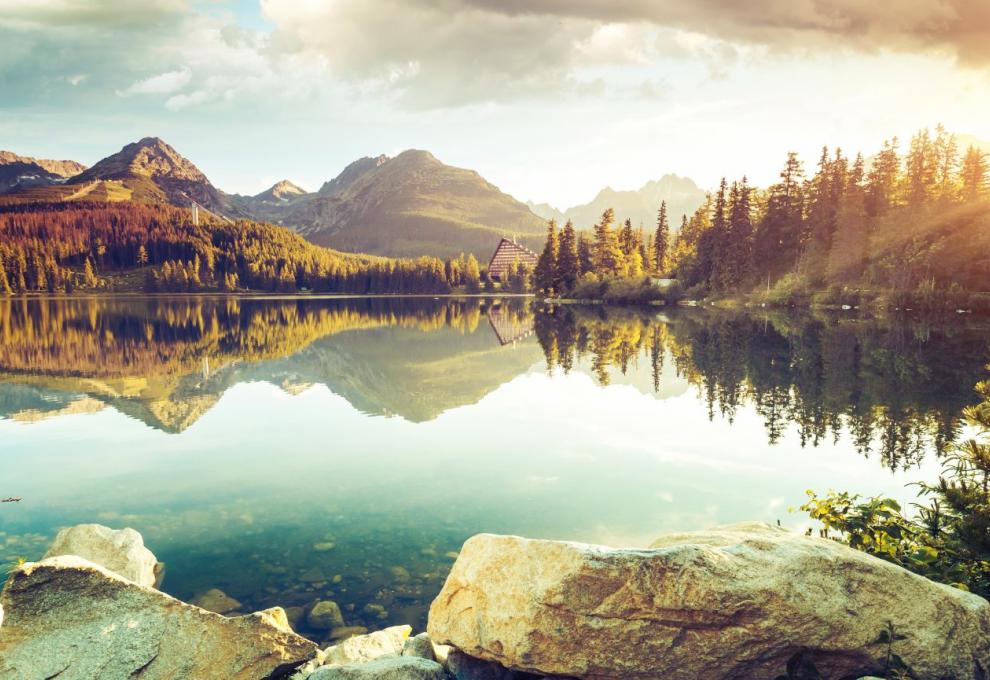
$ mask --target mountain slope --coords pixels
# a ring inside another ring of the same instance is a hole
[[[282,180],[266,190],[253,196],[246,196],[237,194],[226,196],[235,209],[254,218],[281,224],[287,209],[292,203],[312,195],[289,180]]]
[[[571,220],[578,229],[589,229],[596,223],[607,208],[612,207],[619,222],[629,218],[635,226],[643,225],[647,230],[655,227],[660,202],[666,200],[672,228],[676,229],[680,223],[681,215],[690,215],[705,201],[705,192],[691,179],[667,173],[659,180],[648,182],[638,190],[618,191],[608,187],[600,191],[591,202],[561,211],[545,203],[539,204],[530,203],[529,207],[537,214],[546,219],[553,218],[561,222]]]
[[[21,156],[9,151],[0,150],[0,193],[27,187],[40,186],[63,183],[69,178],[85,170],[85,166],[77,162],[69,160],[57,160],[43,159]]]
[[[338,177],[324,185],[318,193],[292,206],[281,222],[295,228],[310,241],[343,250],[393,256],[433,255],[445,258],[463,252],[473,253],[480,259],[488,258],[503,235],[516,235],[526,244],[539,246],[545,224],[524,205],[485,180],[476,172],[443,164],[426,151],[408,150],[395,157],[363,158],[348,166]]]
[[[86,185],[94,182],[109,181],[119,182],[131,192],[131,199],[152,202],[165,202],[181,206],[188,205],[190,199],[211,210],[219,212],[229,212],[231,204],[225,195],[214,187],[203,173],[191,162],[179,154],[169,145],[157,137],[146,137],[137,142],[126,145],[117,153],[103,159],[87,170],[72,179],[72,183]]]

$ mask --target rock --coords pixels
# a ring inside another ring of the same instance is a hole
[[[162,680],[178,678],[218,678],[248,680],[282,674],[317,654],[316,645],[299,636],[281,631],[256,617],[226,618],[182,602],[149,587],[142,586],[103,567],[76,556],[59,556],[13,569],[0,597],[8,616],[0,632],[0,678],[40,678],[91,679],[139,677],[143,680]]]
[[[220,589],[214,588],[193,598],[190,603],[208,611],[220,614],[225,614],[239,609],[243,606],[241,602],[229,596]]]
[[[497,663],[474,658],[455,649],[450,651],[444,664],[447,671],[453,680],[523,680],[523,678],[532,677],[527,674],[510,670]]]
[[[256,617],[261,621],[275,628],[284,632],[290,633],[294,632],[289,622],[286,611],[281,607],[276,606],[246,615],[248,617]]]
[[[381,620],[388,619],[388,612],[382,604],[370,603],[365,605],[362,610],[366,615],[373,616]]]
[[[446,680],[446,675],[442,666],[436,662],[416,657],[385,657],[366,662],[340,666],[323,666],[318,668],[309,676],[308,680]]]
[[[344,626],[333,628],[330,632],[330,640],[341,640],[360,635],[368,634],[368,629],[363,626]]]
[[[324,650],[325,658],[324,665],[342,665],[373,660],[388,655],[401,655],[405,641],[413,630],[409,625],[392,627],[365,635],[350,638]]]
[[[156,577],[162,570],[154,554],[144,546],[143,538],[139,532],[130,528],[114,530],[100,524],[82,524],[60,530],[51,546],[42,559],[64,555],[75,555],[104,567],[140,585],[154,587],[161,581]]]
[[[321,570],[317,567],[312,567],[303,572],[299,577],[299,580],[308,583],[321,582],[326,581],[326,578]]]
[[[426,659],[432,661],[436,661],[436,655],[434,651],[432,642],[429,637],[428,633],[423,633],[406,639],[401,652],[402,656],[412,656]]]
[[[990,603],[978,596],[939,584],[831,540],[805,536],[761,523],[744,523],[707,531],[665,536],[650,549],[630,550],[484,534],[468,540],[430,611],[428,633],[434,642],[450,644],[471,655],[523,671],[596,680],[661,678],[675,680],[704,677],[773,678],[784,673],[787,661],[804,648],[824,678],[882,675],[888,648],[883,636],[889,622],[898,634],[891,648],[921,680],[954,676],[960,680],[980,677],[990,666]]]
[[[293,629],[297,628],[300,621],[302,621],[305,616],[305,608],[301,606],[284,607],[286,618],[289,624]]]
[[[390,567],[390,571],[393,580],[398,583],[407,582],[411,580],[411,574],[408,569],[400,565]]]
[[[332,550],[335,546],[335,542],[326,541],[313,544],[313,550],[317,552],[326,552]]]
[[[316,602],[307,615],[307,622],[310,627],[317,630],[328,630],[335,628],[344,626],[344,620],[340,608],[336,602],[329,600],[322,600]]]

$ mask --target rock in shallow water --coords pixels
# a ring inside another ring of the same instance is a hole
[[[224,614],[238,610],[243,606],[241,602],[229,596],[220,589],[213,588],[197,596],[191,600],[191,604],[211,612],[220,614]]]
[[[307,615],[307,622],[310,627],[317,630],[327,630],[344,626],[344,619],[340,608],[336,602],[328,600],[322,600],[316,602]]]
[[[101,566],[143,586],[153,587],[157,585],[157,575],[161,573],[161,568],[154,554],[144,546],[143,538],[140,533],[130,528],[114,530],[100,524],[82,524],[60,530],[43,559],[64,555],[75,555]]]
[[[59,556],[36,563],[27,563],[12,571],[0,598],[8,616],[0,630],[0,678],[14,680],[57,677],[61,680],[101,679],[139,677],[143,680],[170,680],[178,678],[223,678],[227,680],[254,680],[282,674],[315,655],[317,648],[311,641],[268,625],[260,616],[226,618],[182,602],[149,587],[141,586],[89,561],[73,556]]]
[[[888,649],[881,637],[889,622],[903,638],[892,647],[920,680],[981,678],[990,665],[990,603],[980,597],[930,581],[833,541],[809,537],[760,523],[745,523],[708,531],[665,536],[647,550],[629,550],[483,534],[467,541],[442,590],[431,606],[428,630],[434,642],[451,644],[469,654],[520,670],[598,680],[637,679],[685,680],[703,677],[771,679],[783,673],[788,659],[805,649],[824,678],[881,674]]]

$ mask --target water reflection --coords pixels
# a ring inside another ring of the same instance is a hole
[[[876,453],[885,466],[905,468],[916,464],[929,452],[941,453],[953,438],[961,409],[974,401],[973,387],[990,358],[987,327],[982,321],[935,326],[909,318],[883,321],[811,314],[787,315],[717,310],[683,311],[661,316],[625,309],[564,307],[548,308],[536,316],[535,330],[549,367],[569,372],[580,359],[587,358],[599,384],[608,385],[613,367],[625,374],[632,362],[649,361],[654,390],[661,390],[660,379],[665,359],[674,361],[677,374],[696,388],[707,406],[709,418],[722,417],[732,421],[741,404],[752,404],[764,421],[769,445],[776,444],[789,425],[796,424],[802,443],[816,446],[847,431],[861,454]]]
[[[803,518],[788,514],[808,486],[887,494],[910,503],[904,483],[934,472],[905,467],[944,446],[988,359],[987,329],[977,320],[939,327],[815,316],[783,317],[699,310],[535,309],[527,299],[136,299],[0,300],[0,494],[24,498],[0,508],[0,560],[37,559],[60,526],[93,521],[139,529],[168,568],[163,588],[184,600],[218,586],[250,611],[275,605],[302,607],[325,597],[340,602],[348,625],[424,624],[427,609],[463,540],[480,530],[625,545],[645,545],[660,533],[743,520],[779,521],[799,529]]]
[[[445,410],[474,401],[533,364],[537,354],[497,352],[499,345],[511,345],[531,332],[533,315],[526,300],[424,299],[252,300],[253,299],[152,299],[0,300],[0,382],[0,417],[27,420],[78,412],[91,412],[106,404],[151,426],[169,432],[182,432],[198,420],[235,383],[260,380],[277,384],[290,393],[297,393],[314,384],[324,384],[367,413],[397,415],[413,421],[430,420]],[[373,331],[389,329],[387,343]]]

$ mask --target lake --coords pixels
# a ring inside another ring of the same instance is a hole
[[[215,586],[241,602],[243,613],[271,606],[299,607],[323,598],[340,602],[347,624],[377,628],[401,622],[424,629],[426,613],[464,539],[481,531],[641,547],[662,533],[755,519],[803,529],[805,489],[838,489],[913,501],[912,481],[937,477],[940,453],[952,442],[961,408],[978,400],[972,389],[990,361],[988,323],[976,317],[933,323],[915,319],[876,320],[825,314],[788,315],[700,309],[644,310],[535,305],[531,299],[244,299],[210,298],[0,300],[0,495],[23,499],[0,505],[0,559],[39,559],[59,527],[85,522],[134,527],[167,568],[162,590],[186,600]]]

